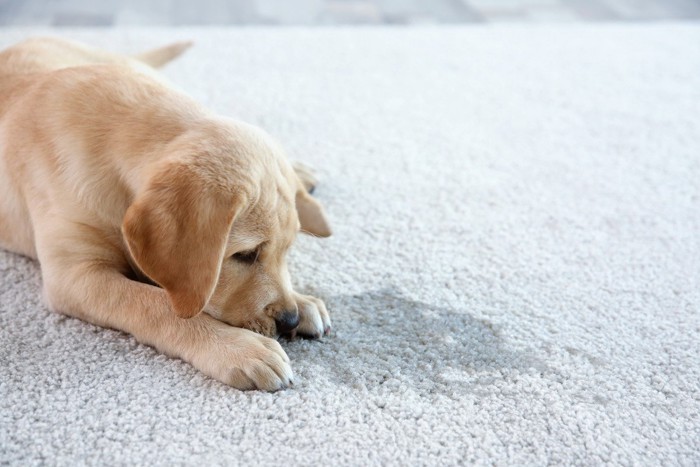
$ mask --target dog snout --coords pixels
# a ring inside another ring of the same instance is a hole
[[[286,310],[279,314],[275,319],[276,326],[279,333],[283,333],[290,332],[298,326],[300,319],[297,309],[292,309],[290,310]]]

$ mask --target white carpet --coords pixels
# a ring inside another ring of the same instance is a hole
[[[225,465],[512,464],[700,464],[700,26],[696,24],[639,25],[312,30],[296,29],[63,31],[66,36],[122,51],[136,51],[175,39],[195,39],[196,46],[165,72],[172,80],[211,107],[261,125],[283,142],[293,156],[317,167],[324,180],[317,192],[334,221],[335,236],[329,240],[301,239],[291,257],[297,287],[325,298],[333,314],[334,336],[319,342],[283,342],[296,371],[295,388],[278,393],[239,392],[209,379],[180,361],[167,358],[123,335],[50,313],[41,305],[39,267],[25,258],[0,251],[0,464]],[[30,30],[3,30],[2,47],[31,34]]]

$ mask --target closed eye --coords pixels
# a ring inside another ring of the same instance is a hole
[[[257,261],[260,251],[260,247],[255,248],[255,249],[238,252],[232,255],[233,259],[239,262],[247,264],[253,264]]]

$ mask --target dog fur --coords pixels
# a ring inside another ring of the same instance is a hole
[[[307,193],[315,184],[311,173],[301,166],[295,171],[278,144],[262,130],[242,122],[212,114],[166,83],[154,69],[179,56],[190,44],[178,43],[128,58],[64,40],[43,38],[27,40],[0,53],[0,247],[37,259],[41,267],[45,301],[51,309],[105,327],[119,329],[166,354],[183,359],[207,375],[237,388],[275,390],[290,386],[293,376],[288,357],[274,337],[284,331],[319,338],[330,331],[330,318],[322,300],[296,293],[292,288],[285,257],[299,230],[318,236],[331,235],[321,204]]]

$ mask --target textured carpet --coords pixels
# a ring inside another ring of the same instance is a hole
[[[292,156],[316,167],[324,180],[317,190],[334,222],[335,236],[329,240],[300,239],[291,256],[293,279],[300,290],[325,298],[333,314],[334,335],[320,342],[283,342],[296,372],[295,388],[278,393],[239,392],[205,377],[185,363],[162,356],[128,336],[48,312],[41,303],[39,266],[22,257],[0,251],[0,464],[157,464],[343,465],[394,464],[700,464],[700,26],[693,24],[599,26],[309,30],[299,29],[64,31],[65,36],[117,50],[133,52],[175,39],[194,39],[197,46],[165,71],[174,82],[217,111],[260,124],[283,142]],[[2,47],[31,34],[30,30],[3,30]]]

